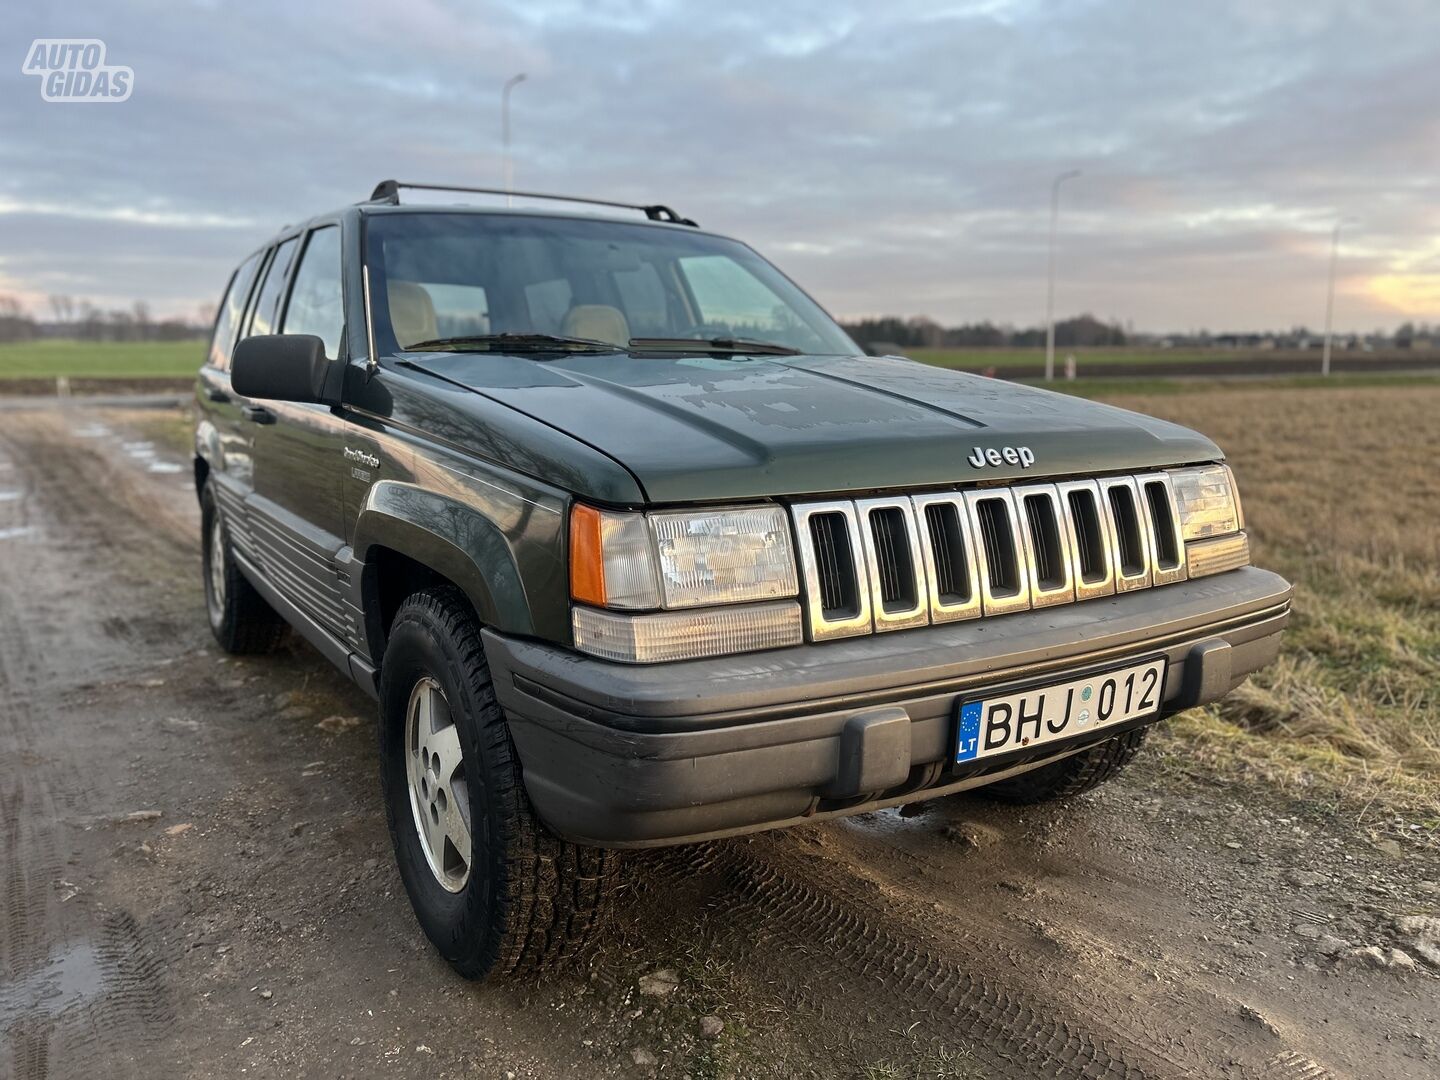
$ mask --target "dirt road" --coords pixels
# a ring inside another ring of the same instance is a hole
[[[1183,743],[1160,734],[1124,779],[1067,807],[1017,810],[964,798],[701,848],[629,857],[620,915],[608,940],[586,966],[529,983],[478,988],[455,979],[422,941],[393,868],[377,792],[372,705],[301,643],[277,657],[237,662],[217,654],[204,623],[188,463],[177,447],[145,439],[146,416],[75,408],[5,412],[0,427],[0,1077],[540,1077],[739,1076],[994,1077],[1432,1077],[1440,1073],[1440,978],[1413,920],[1440,907],[1440,856],[1406,838],[1406,822],[1381,822],[1398,837],[1375,843],[1377,820],[1186,768]]]

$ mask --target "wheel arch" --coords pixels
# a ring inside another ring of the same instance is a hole
[[[422,588],[452,584],[466,596],[480,625],[512,633],[531,634],[534,628],[527,597],[510,541],[496,524],[470,505],[405,484],[375,484],[357,521],[353,550],[362,567],[358,594],[364,617],[364,636],[372,661],[381,663],[391,621],[405,597]]]

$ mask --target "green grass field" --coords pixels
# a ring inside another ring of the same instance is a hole
[[[0,379],[40,379],[64,376],[75,378],[117,378],[192,377],[201,365],[205,347],[201,341],[101,343],[58,340],[0,345]]]

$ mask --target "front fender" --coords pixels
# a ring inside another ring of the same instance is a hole
[[[466,593],[483,624],[521,635],[534,634],[535,627],[514,548],[520,537],[512,536],[474,506],[408,483],[384,480],[372,486],[357,521],[353,544],[355,558],[369,567],[374,547],[385,547],[413,559],[449,579]],[[372,656],[376,645],[371,631]]]

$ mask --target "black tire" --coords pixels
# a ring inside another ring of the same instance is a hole
[[[393,621],[383,659],[380,687],[381,767],[385,809],[400,872],[420,926],[439,952],[463,977],[478,980],[528,972],[552,966],[579,955],[601,929],[610,906],[616,859],[614,852],[571,844],[550,834],[535,816],[525,791],[519,763],[503,713],[496,700],[478,626],[466,597],[454,588],[446,587],[415,593],[404,602]],[[463,776],[467,806],[471,854],[467,879],[452,892],[441,884],[429,862],[411,798],[406,722],[413,693],[429,680],[438,685],[464,757],[457,776]]]
[[[1090,790],[1118,774],[1137,754],[1148,732],[1148,727],[1140,727],[1123,733],[1081,752],[1048,765],[978,789],[977,794],[1012,803],[1027,804],[1070,798]]]
[[[202,568],[208,620],[214,637],[225,652],[240,655],[255,655],[273,652],[284,639],[288,625],[264,600],[245,577],[234,560],[227,529],[211,486],[208,482],[202,492]],[[212,575],[212,567],[217,556],[223,562],[219,575]],[[217,596],[216,578],[222,583],[223,596]]]

